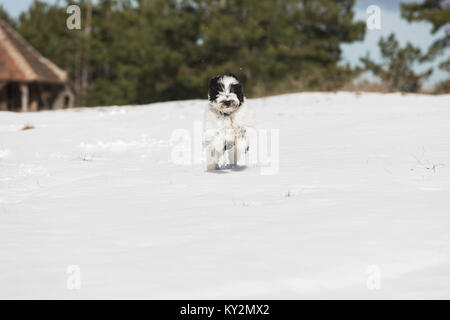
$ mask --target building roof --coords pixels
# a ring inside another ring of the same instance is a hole
[[[68,80],[66,72],[62,70],[49,60],[44,57],[36,50],[10,26],[0,18],[0,81],[40,82],[55,83],[64,83]]]

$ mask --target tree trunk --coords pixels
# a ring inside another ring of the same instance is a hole
[[[92,3],[88,1],[87,6],[87,11],[86,22],[84,32],[84,36],[85,48],[82,59],[81,74],[81,99],[83,104],[85,105],[89,86],[89,66],[90,58],[89,60],[90,52],[90,42],[92,18]]]

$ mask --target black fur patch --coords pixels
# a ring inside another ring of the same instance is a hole
[[[209,93],[208,91],[210,101],[215,101],[220,91],[224,89],[222,84],[218,82],[222,77],[227,76],[234,77],[239,83],[239,80],[235,74],[229,73],[230,74],[216,76],[209,81],[209,89],[208,87]],[[232,93],[235,93],[239,100],[241,105],[244,101],[244,95],[242,85],[240,83],[232,85],[230,89]]]
[[[216,76],[209,81],[209,99],[211,102],[216,100],[218,95],[221,90],[223,90],[222,86],[219,82],[221,76]]]
[[[244,96],[242,86],[241,84],[232,84],[230,90],[233,94],[234,92],[238,98],[240,102],[240,104],[242,104],[244,100]]]

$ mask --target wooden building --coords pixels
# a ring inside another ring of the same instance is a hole
[[[0,110],[19,111],[35,111],[47,109],[54,109],[69,108],[73,106],[74,102],[74,95],[68,80],[67,74],[53,63],[41,55],[29,44],[11,27],[4,21],[0,19]]]

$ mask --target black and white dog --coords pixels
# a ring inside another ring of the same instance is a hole
[[[235,166],[245,160],[245,157],[249,150],[249,138],[248,134],[249,130],[253,128],[254,114],[246,104],[242,86],[237,77],[231,74],[217,76],[209,81],[209,92],[208,94],[209,104],[205,112],[204,123],[203,142],[206,149],[207,170],[215,170],[220,168],[221,164],[227,163],[230,166]]]

